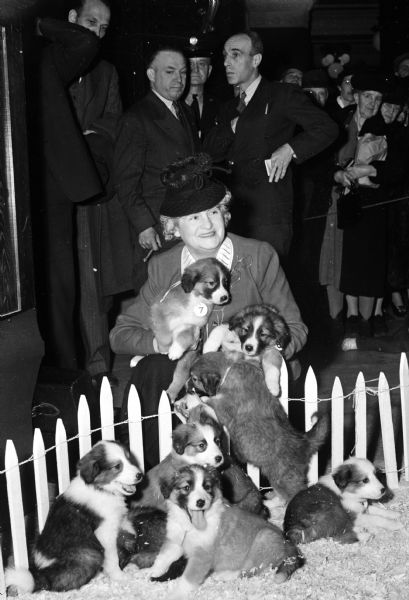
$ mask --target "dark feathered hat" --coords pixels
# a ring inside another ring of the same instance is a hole
[[[165,198],[160,209],[160,215],[171,217],[181,217],[207,210],[215,206],[225,197],[227,190],[223,184],[212,177],[212,162],[209,155],[201,153],[170,164],[161,174],[161,181],[166,187]]]
[[[354,90],[365,91],[376,91],[382,93],[386,91],[387,87],[387,83],[386,79],[384,75],[376,71],[364,71],[359,73],[355,73],[352,77],[351,82]]]
[[[302,84],[303,88],[328,88],[330,85],[330,81],[326,71],[322,69],[316,69],[304,72],[303,75]]]

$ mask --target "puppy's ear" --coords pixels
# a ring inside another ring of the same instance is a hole
[[[234,331],[235,330],[239,327],[240,327],[242,320],[242,316],[241,312],[231,317],[231,318],[228,323],[229,329]]]
[[[170,477],[161,477],[159,480],[159,486],[162,494],[165,499],[169,498],[170,495],[174,486],[176,479],[176,475],[174,475]]]
[[[180,424],[174,431],[172,437],[172,441],[173,447],[177,454],[182,455],[188,443],[189,437],[191,433],[192,429],[192,425],[184,424]]]
[[[196,270],[188,267],[184,272],[181,279],[181,286],[185,293],[190,293],[199,279],[200,275]]]
[[[200,374],[200,378],[202,382],[205,393],[209,396],[214,396],[217,392],[218,386],[221,380],[220,374],[216,372],[207,372]]]
[[[100,463],[99,462],[101,458],[92,453],[88,453],[79,461],[78,466],[78,470],[79,474],[86,483],[93,483],[101,471]]]
[[[205,467],[205,477],[210,479],[213,487],[219,491],[219,495],[221,492],[221,484],[222,486],[220,472],[214,467],[209,466]]]
[[[337,486],[341,491],[345,489],[352,478],[352,473],[350,465],[341,465],[333,472],[332,476]]]

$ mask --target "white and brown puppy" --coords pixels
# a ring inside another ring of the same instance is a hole
[[[175,475],[181,467],[194,464],[207,465],[218,467],[222,465],[224,460],[221,444],[222,428],[204,411],[199,411],[195,420],[188,423],[178,425],[172,433],[172,451],[161,462],[146,473],[144,482],[138,490],[138,498],[132,502],[133,506],[137,505],[152,506],[163,508],[165,504],[160,482],[173,480]]]
[[[240,463],[250,463],[259,467],[279,496],[287,503],[297,492],[306,487],[309,462],[312,456],[324,442],[328,431],[328,418],[326,414],[320,414],[316,424],[307,432],[303,433],[293,428],[279,400],[270,393],[266,385],[262,369],[252,361],[240,360],[232,360],[226,352],[211,352],[197,358],[191,367],[191,378],[195,388],[202,391],[208,396],[205,402],[213,408],[220,423],[227,428],[230,436],[232,453]]]
[[[196,464],[216,467],[221,475],[221,482],[223,493],[229,502],[253,513],[268,516],[268,512],[263,502],[263,497],[248,475],[222,450],[224,433],[220,425],[209,415],[206,405],[201,404],[190,410],[185,424],[178,425],[173,433],[172,451],[164,460],[147,472],[143,484],[138,487],[136,499],[132,501],[132,508],[139,506],[148,506],[160,508],[164,508],[165,502],[161,489],[161,485],[172,480],[181,467]]]
[[[150,573],[153,579],[160,578],[168,569],[171,564],[182,556],[187,557],[187,564],[182,576],[177,582],[171,598],[182,600],[199,587],[211,572],[215,572],[221,578],[232,578],[242,576],[252,576],[268,569],[276,569],[275,582],[280,583],[288,579],[294,571],[303,565],[303,558],[296,546],[284,539],[281,530],[257,516],[230,505],[224,500],[221,493],[218,472],[213,469],[195,465],[180,470],[170,484],[164,484],[162,490],[167,499],[167,507],[168,515],[165,541]]]
[[[30,571],[9,569],[6,573],[6,583],[17,587],[20,591],[31,592],[39,590],[64,591],[79,588],[88,582],[102,569],[109,578],[117,580],[124,576],[120,568],[117,547],[117,538],[127,513],[125,497],[135,493],[136,485],[143,477],[128,451],[119,443],[112,441],[100,441],[78,463],[77,473],[64,493],[57,497],[49,512],[44,528],[34,546]]]
[[[399,520],[399,513],[385,508],[379,504],[374,504],[385,496],[386,489],[377,477],[374,465],[366,459],[353,457],[347,460],[330,474],[321,477],[318,483],[296,494],[287,507],[284,522],[284,530],[288,538],[295,543],[308,542],[321,538],[333,538],[344,544],[359,541],[363,529],[372,533],[378,529],[385,529],[394,531],[402,528],[403,524]]]
[[[154,302],[151,308],[151,323],[155,338],[161,348],[168,348],[168,355],[171,360],[179,359],[187,350],[195,346],[199,340],[200,330],[208,321],[213,305],[223,305],[230,301],[229,283],[230,277],[228,269],[215,258],[207,258],[198,260],[184,270],[182,275],[181,282],[168,290],[161,298]]]
[[[277,397],[280,393],[280,372],[283,358],[282,353],[289,344],[291,336],[288,326],[275,307],[267,304],[257,304],[246,307],[231,318],[228,325],[221,325],[212,330],[204,345],[203,353],[214,351],[218,350],[227,340],[230,347],[234,339],[232,336],[236,336],[240,344],[240,349],[246,359],[255,359],[262,364],[267,386],[271,393]]]

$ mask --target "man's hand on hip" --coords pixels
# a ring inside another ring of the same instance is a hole
[[[286,143],[273,152],[270,159],[271,163],[271,171],[269,177],[269,182],[277,182],[285,176],[288,166],[292,159],[294,152],[290,145]]]

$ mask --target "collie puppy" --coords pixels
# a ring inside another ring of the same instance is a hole
[[[220,423],[227,428],[230,436],[232,453],[240,463],[251,463],[259,468],[279,496],[287,503],[297,492],[306,487],[309,462],[312,456],[325,441],[328,430],[328,415],[321,414],[314,426],[307,432],[303,433],[293,428],[279,400],[270,393],[266,385],[262,369],[251,361],[241,360],[233,360],[224,352],[211,352],[197,358],[190,369],[193,386],[206,394],[205,402],[214,410]]]
[[[186,423],[177,426],[172,435],[172,452],[157,465],[147,472],[142,485],[138,487],[136,499],[131,502],[132,507],[141,506],[149,506],[164,509],[165,501],[161,488],[164,483],[172,481],[176,473],[184,466],[195,464],[210,466],[217,468],[220,474],[223,494],[229,502],[251,512],[268,516],[268,512],[263,502],[263,497],[248,475],[222,450],[224,433],[221,426],[208,413],[206,405],[199,405],[189,411]]]
[[[362,535],[365,540],[365,531],[372,533],[378,529],[385,529],[394,531],[403,528],[398,512],[388,510],[381,505],[372,503],[383,499],[387,490],[377,477],[374,465],[369,460],[354,457],[347,460],[330,474],[321,477],[318,483],[296,494],[287,507],[284,520],[284,531],[287,537],[295,543],[308,542],[321,538],[333,538],[342,543],[350,543],[358,541]]]
[[[132,505],[156,506],[163,509],[166,503],[161,490],[161,481],[171,481],[181,467],[193,464],[208,465],[215,467],[222,466],[224,458],[221,446],[222,427],[207,415],[205,411],[201,411],[197,418],[188,423],[178,425],[172,433],[172,451],[161,462],[146,473],[143,484],[137,489],[137,498],[132,501]]]
[[[33,551],[30,571],[10,569],[6,571],[6,584],[15,586],[21,591],[30,593],[37,590],[64,591],[79,588],[88,582],[102,569],[109,578],[118,580],[124,577],[119,565],[117,545],[118,534],[126,521],[127,509],[125,497],[135,493],[136,485],[143,477],[128,451],[119,443],[112,441],[100,441],[79,461],[76,475],[65,492],[58,496],[50,510],[43,530],[36,542]]]
[[[240,349],[245,359],[257,359],[262,365],[268,389],[275,396],[280,395],[280,373],[282,362],[282,354],[290,342],[291,336],[288,326],[275,307],[267,304],[249,305],[231,318],[228,325],[221,325],[212,330],[204,345],[203,353],[217,350],[227,342],[231,348],[235,335],[240,345]]]
[[[178,579],[175,589],[170,597],[174,600],[183,599],[200,586],[210,572],[215,572],[220,578],[227,579],[242,576],[252,576],[269,569],[275,569],[275,582],[280,583],[288,579],[295,570],[302,566],[303,558],[296,546],[283,537],[281,530],[257,516],[230,505],[222,498],[218,472],[214,469],[194,465],[181,469],[170,483],[165,483],[162,488],[163,493],[167,500],[167,509],[168,515],[165,541],[157,557],[150,573],[153,580],[161,577],[171,564],[182,556],[186,556],[187,564],[182,577]]]
[[[199,259],[183,271],[181,283],[171,288],[159,299],[154,302],[151,308],[151,326],[159,346],[168,348],[168,355],[171,360],[179,359],[187,350],[197,345],[201,329],[208,321],[213,305],[222,305],[230,302],[230,294],[229,290],[230,276],[228,269],[215,258]]]

